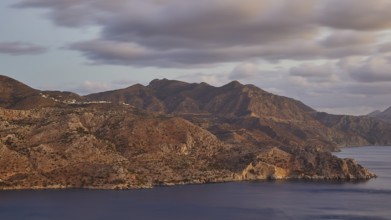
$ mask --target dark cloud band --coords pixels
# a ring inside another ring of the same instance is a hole
[[[28,43],[20,42],[0,42],[0,54],[4,54],[16,56],[19,55],[26,55],[41,54],[45,52],[46,50],[46,48],[38,45]]]
[[[102,32],[98,39],[73,44],[69,48],[80,51],[95,64],[107,64],[141,66],[175,67],[196,66],[228,62],[240,62],[252,59],[275,61],[282,60],[334,59],[355,55],[366,55],[371,54],[377,38],[371,32],[391,27],[391,3],[386,0],[344,0],[343,2],[336,0],[252,0],[239,1],[235,0],[203,0],[193,1],[171,0],[81,0],[21,0],[16,7],[37,7],[50,9],[50,16],[57,25],[72,27],[90,25],[101,26]]]

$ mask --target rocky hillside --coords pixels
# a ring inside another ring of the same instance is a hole
[[[293,119],[303,120],[314,110],[300,102],[292,99],[271,94],[260,89],[252,85],[243,85],[236,81],[230,83],[221,87],[214,87],[204,83],[197,84],[165,79],[159,80],[157,79],[150,82],[148,86],[138,84],[124,89],[92,94],[85,97],[90,100],[102,100],[109,101],[113,103],[127,103],[139,108],[156,112],[168,114],[210,114],[226,116],[257,116],[295,120]]]
[[[284,179],[288,178],[303,179],[367,179],[374,175],[350,159],[341,160],[327,152],[293,147],[235,145],[223,142],[210,132],[181,118],[150,114],[128,106],[114,106],[110,104],[94,104],[83,106],[73,106],[58,108],[45,108],[29,110],[20,110],[0,109],[0,189],[41,188],[138,188],[187,183],[204,183],[228,181],[270,179]]]
[[[28,107],[35,103],[35,100],[40,98],[38,95],[38,90],[33,89],[24,84],[5,76],[0,76],[0,106],[8,108],[18,108],[19,106]]]
[[[204,83],[188,83],[172,80],[162,79],[164,80],[153,80],[149,85],[145,86],[138,84],[124,89],[88,95],[86,100],[103,100],[115,103],[126,103],[148,111],[179,116],[199,125],[213,133],[221,139],[232,142],[253,139],[253,144],[273,142],[281,144],[301,146],[305,145],[336,150],[340,146],[391,144],[390,126],[377,120],[366,117],[341,116],[319,113],[297,100],[272,94],[267,92],[252,85],[243,85],[235,81],[221,87],[214,87]],[[340,120],[355,122],[349,123],[351,127],[344,126],[335,122],[340,118],[344,118]]]
[[[389,144],[389,131],[383,129],[384,123],[374,123],[375,119],[366,118],[366,122],[362,124],[362,118],[345,116],[351,121],[359,121],[355,124],[328,114],[320,114],[296,100],[271,94],[253,86],[233,82],[221,87],[214,87],[204,83],[195,84],[166,80],[154,80],[148,86],[136,85],[123,89],[81,97],[69,92],[38,91],[7,77],[0,77],[2,92],[0,98],[0,189],[40,188],[137,188],[186,183],[202,183],[230,181],[270,179],[367,179],[375,176],[351,159],[339,159],[329,153],[329,149],[336,149],[337,145],[344,143],[368,143]],[[375,129],[376,135],[367,131]]]
[[[0,107],[14,109],[28,109],[46,107],[63,106],[66,104],[73,102],[82,102],[83,98],[78,95],[74,93],[69,92],[51,91],[40,91],[32,88],[14,79],[4,76],[0,76]]]
[[[373,112],[367,115],[370,117],[372,117],[377,118],[386,122],[391,123],[391,107],[388,108],[382,112],[378,110]]]
[[[315,116],[317,120],[318,120],[328,127],[334,130],[339,132],[339,134],[334,134],[332,138],[334,142],[338,143],[341,145],[355,146],[374,145],[390,145],[391,141],[391,124],[380,120],[369,117],[363,116],[362,117],[342,115],[332,115],[324,113],[316,113]]]

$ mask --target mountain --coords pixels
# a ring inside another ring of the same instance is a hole
[[[314,112],[314,110],[300,102],[289,98],[274,95],[264,91],[252,85],[243,85],[236,81],[227,84],[221,87],[214,87],[204,83],[187,83],[179,81],[165,79],[161,80],[156,79],[150,82],[149,86],[143,86],[139,84],[124,89],[88,95],[85,97],[90,100],[103,100],[115,103],[127,103],[146,110],[168,114],[188,114],[209,114],[229,116],[265,116],[276,117],[284,119],[305,119],[309,112]]]
[[[382,113],[380,110],[376,110],[372,112],[366,115],[369,116],[374,117]]]
[[[142,188],[160,185],[270,179],[367,179],[375,176],[351,159],[340,159],[332,155],[329,150],[337,150],[339,145],[378,144],[391,144],[390,125],[369,117],[336,116],[318,112],[296,100],[272,94],[251,85],[243,85],[236,81],[220,87],[214,87],[204,83],[188,83],[171,80],[154,80],[147,87],[139,84],[123,89],[93,94],[82,97],[70,92],[39,91],[7,77],[0,77],[2,89],[0,99],[0,188],[5,189],[46,188]]]
[[[378,110],[370,113],[366,116],[368,116],[380,119],[381,120],[388,122],[391,122],[391,107],[388,108],[382,112]]]
[[[36,90],[20,82],[8,77],[4,76],[0,76],[0,106],[9,108],[11,107],[18,108],[18,106],[30,106],[35,103],[35,99],[39,99],[38,93],[38,90]]]
[[[93,94],[86,96],[86,100],[102,100],[114,103],[126,103],[147,111],[173,115],[184,118],[208,130],[223,140],[233,143],[251,140],[252,145],[268,143],[300,146],[305,145],[321,148],[336,149],[340,146],[391,144],[391,126],[374,119],[364,117],[346,116],[346,117],[317,112],[299,101],[293,99],[272,94],[260,89],[253,85],[243,85],[235,81],[221,87],[214,87],[204,83],[188,83],[172,80],[163,79],[151,81],[149,85],[145,86],[139,84],[123,89]],[[338,117],[345,121],[355,121],[358,123],[350,123],[356,127],[337,126]],[[382,132],[372,134],[377,130]]]
[[[325,113],[316,113],[315,118],[329,128],[339,132],[339,134],[333,134],[332,140],[335,142],[345,146],[354,146],[377,145],[383,146],[390,145],[391,124],[385,122],[380,120],[369,117],[363,116],[359,117],[355,116],[339,115],[333,115]]]
[[[0,75],[0,107],[14,109],[28,109],[45,107],[62,106],[67,103],[70,102],[82,101],[83,98],[78,95],[74,93],[69,92],[51,91],[41,91],[30,87],[14,79],[4,76]]]

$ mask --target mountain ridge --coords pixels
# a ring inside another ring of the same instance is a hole
[[[377,118],[384,121],[389,122],[391,122],[391,106],[389,107],[385,110],[383,112],[379,110],[377,110],[368,114],[367,116]]]
[[[250,110],[238,109],[238,106],[248,105],[246,102],[248,98],[255,95],[262,96],[268,96],[281,102],[280,99],[288,99],[296,103],[296,105],[304,111],[311,112],[315,110],[296,100],[287,97],[279,96],[269,93],[252,85],[243,85],[237,81],[233,81],[220,87],[215,87],[205,83],[187,83],[179,81],[163,79],[162,80],[154,79],[146,87],[140,84],[122,89],[86,95],[85,97],[90,100],[100,100],[111,101],[115,103],[127,102],[141,108],[148,110],[148,104],[141,105],[132,99],[136,92],[145,94],[147,97],[154,96],[154,100],[159,102],[162,109],[158,110],[164,113],[169,114],[177,112],[182,113],[198,113],[225,114],[231,114],[235,116],[242,116],[253,113],[256,114],[265,109],[257,109],[253,106],[249,106]],[[192,104],[187,103],[189,99],[199,105],[194,109],[190,108],[189,112],[181,111],[180,107]],[[232,98],[240,103],[231,103],[227,100]],[[239,97],[231,97],[235,95],[243,95]],[[294,117],[293,114],[288,116]],[[280,103],[281,106],[285,103]],[[228,95],[224,93],[229,93]]]
[[[24,110],[22,109],[27,109],[45,107],[64,106],[63,104],[79,101],[79,102],[83,100],[83,98],[77,94],[72,92],[54,91],[42,91],[31,87],[23,83],[9,77],[0,74],[0,107],[6,108],[17,109]]]
[[[271,94],[253,85],[244,85],[236,81],[231,82],[220,87],[211,86],[205,83],[187,83],[179,81],[164,79],[160,80],[156,79],[146,86],[136,85],[137,89],[131,86],[125,89],[92,94],[85,96],[86,100],[103,100],[115,103],[126,103],[148,111],[174,115],[185,118],[193,122],[207,118],[220,117],[223,121],[233,117],[257,118],[262,120],[257,126],[265,128],[265,133],[269,136],[274,133],[282,133],[291,140],[302,139],[299,143],[308,142],[315,145],[326,145],[330,148],[335,149],[339,146],[374,145],[381,143],[390,144],[391,140],[390,135],[385,134],[377,139],[372,138],[368,127],[363,126],[367,122],[378,126],[380,130],[391,131],[390,125],[360,116],[351,116],[347,117],[328,114],[330,120],[342,119],[346,121],[358,121],[364,124],[356,123],[358,127],[365,127],[366,131],[350,132],[340,126],[332,126],[325,120],[324,114],[318,112],[301,102],[290,98]],[[252,129],[251,126],[242,124],[247,129]],[[204,127],[209,130],[213,129]]]
[[[367,117],[342,117],[319,113],[299,101],[269,93],[252,85],[242,85],[237,80],[220,87],[214,87],[204,83],[188,83],[164,79],[151,81],[147,86],[138,84],[122,89],[83,96],[67,92],[41,91],[29,88],[15,80],[4,80],[10,85],[0,97],[0,149],[0,165],[4,168],[0,173],[0,189],[62,188],[95,188],[110,189],[147,188],[160,185],[274,179],[327,179],[352,180],[373,178],[375,175],[352,160],[335,158],[329,151],[338,149],[340,144],[390,144],[389,124]],[[375,128],[381,133],[375,135],[369,131]],[[356,129],[346,129],[348,124]],[[22,94],[16,97],[8,94]]]

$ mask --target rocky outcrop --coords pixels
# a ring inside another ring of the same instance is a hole
[[[317,152],[306,150],[294,149],[296,150],[289,149],[290,153],[278,148],[273,148],[259,154],[256,159],[245,168],[242,173],[241,178],[247,180],[272,179],[298,179],[321,180],[352,180],[367,179],[375,177],[375,174],[364,168],[352,159],[340,159],[327,152]]]

